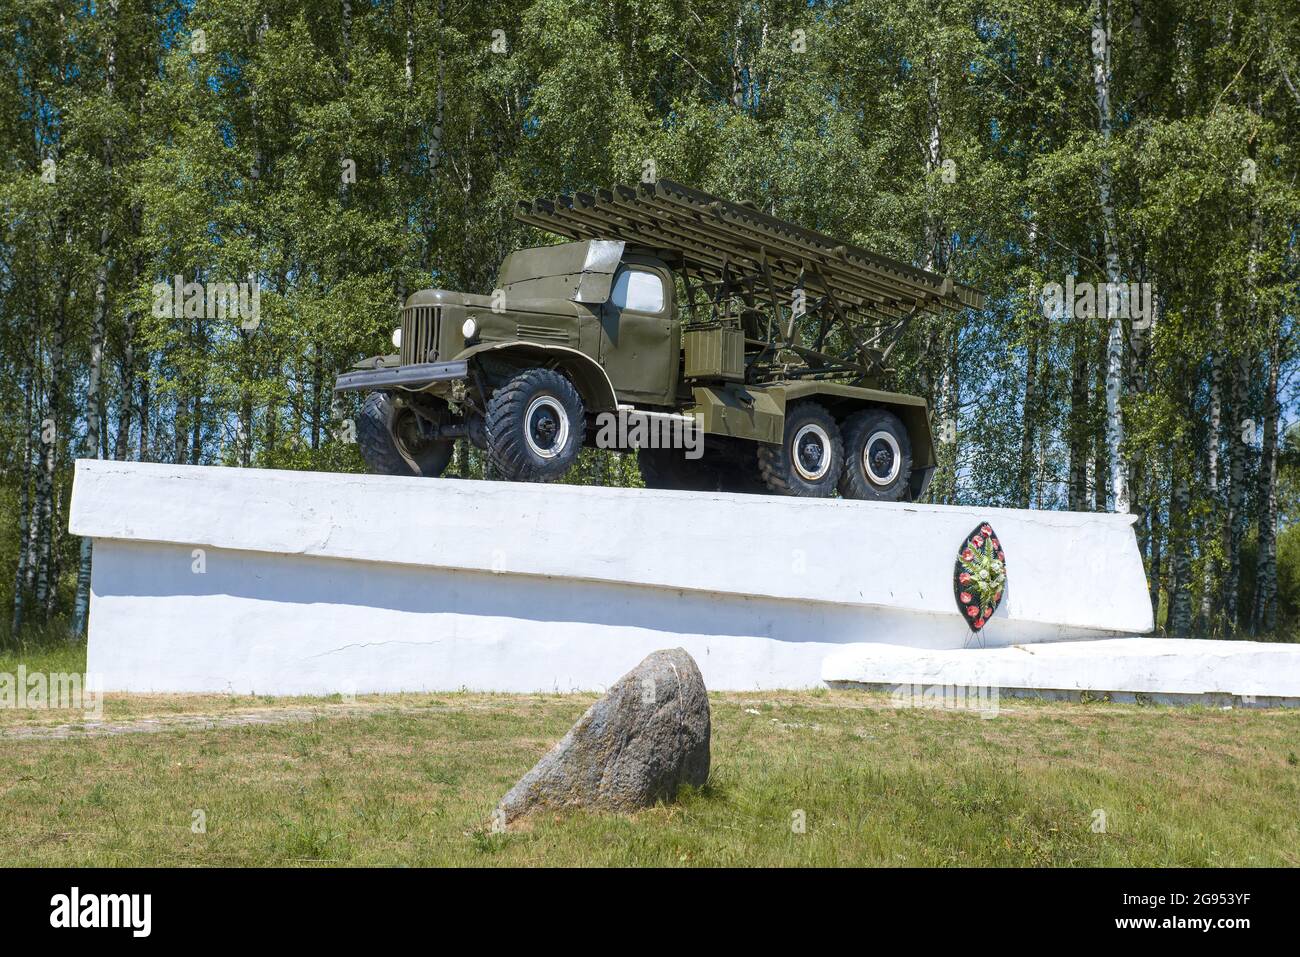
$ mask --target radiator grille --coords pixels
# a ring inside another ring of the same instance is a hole
[[[440,327],[441,308],[437,306],[411,306],[403,309],[402,315],[401,354],[401,364],[406,365],[436,361]]]

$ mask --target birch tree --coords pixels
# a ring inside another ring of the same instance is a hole
[[[1098,203],[1101,212],[1106,273],[1110,290],[1118,290],[1122,278],[1113,192],[1113,180],[1109,152],[1112,142],[1111,72],[1112,68],[1109,2],[1093,0],[1092,59],[1098,126],[1102,151],[1097,179]],[[1124,513],[1129,511],[1128,467],[1124,457],[1124,424],[1121,404],[1124,373],[1125,342],[1123,320],[1117,309],[1117,297],[1109,293],[1105,298],[1108,335],[1107,341],[1105,390],[1106,444],[1109,460],[1111,495],[1114,511]]]

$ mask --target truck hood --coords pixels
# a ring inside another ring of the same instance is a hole
[[[507,294],[503,304],[506,312],[573,317],[591,316],[593,307],[562,298],[516,298]],[[494,297],[444,290],[432,289],[419,291],[408,297],[405,306],[430,305],[457,306],[474,311],[493,311]]]

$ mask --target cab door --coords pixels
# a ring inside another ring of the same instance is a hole
[[[601,310],[600,360],[611,380],[620,400],[661,405],[671,405],[675,393],[680,356],[679,330],[674,319],[672,275],[661,265],[631,261],[621,265],[612,282],[610,295]]]

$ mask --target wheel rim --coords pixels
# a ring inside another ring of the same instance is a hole
[[[869,480],[876,485],[887,486],[893,483],[898,477],[901,467],[901,451],[897,440],[891,433],[881,430],[870,435],[863,449],[863,468]]]
[[[792,443],[792,458],[796,473],[806,481],[816,482],[825,478],[831,468],[832,446],[829,435],[822,427],[814,423],[804,424],[797,432]]]
[[[552,459],[560,455],[567,443],[569,435],[568,415],[559,401],[554,396],[545,395],[534,398],[528,405],[524,419],[524,431],[527,444],[531,452],[544,459]]]

